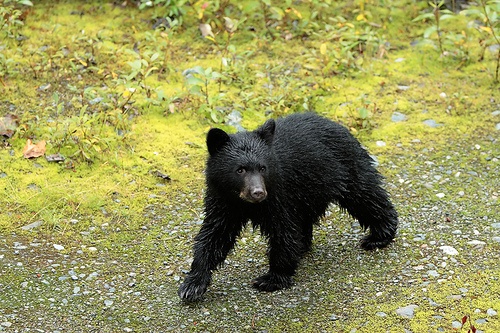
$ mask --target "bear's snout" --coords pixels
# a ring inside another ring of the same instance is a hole
[[[267,198],[267,193],[263,177],[259,174],[255,174],[246,176],[244,181],[244,185],[240,193],[240,198],[248,202],[253,203],[259,203]]]
[[[251,193],[251,197],[255,199],[258,203],[259,202],[266,198],[267,194],[265,190],[264,189],[259,187],[260,188],[256,188],[252,189]]]

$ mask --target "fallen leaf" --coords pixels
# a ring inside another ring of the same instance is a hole
[[[212,29],[210,25],[209,24],[201,23],[199,26],[200,32],[201,32],[203,37],[205,37],[209,36],[213,38],[215,37],[212,31]]]
[[[320,54],[322,55],[326,55],[327,50],[327,46],[326,43],[322,43],[320,46]]]
[[[236,31],[236,27],[233,21],[228,17],[224,17],[225,24],[225,28],[227,32],[232,33]]]
[[[23,156],[26,158],[35,158],[44,155],[46,150],[46,142],[47,141],[43,140],[38,143],[34,145],[30,139],[28,139],[26,145],[23,150]]]
[[[19,124],[18,116],[12,114],[8,114],[3,117],[0,117],[0,136],[4,136],[6,138],[11,138]]]

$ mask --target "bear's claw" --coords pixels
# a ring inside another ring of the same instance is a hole
[[[197,280],[188,275],[185,280],[180,286],[178,290],[178,296],[183,300],[189,302],[195,302],[201,300],[207,289],[210,282],[210,278],[206,278]]]
[[[388,246],[392,241],[392,239],[380,239],[376,238],[371,235],[367,235],[360,240],[360,246],[365,250],[373,250],[377,248],[384,248]]]
[[[275,273],[269,273],[254,279],[252,282],[253,287],[261,291],[273,292],[274,291],[291,287],[293,282],[292,278],[290,276],[274,274]]]

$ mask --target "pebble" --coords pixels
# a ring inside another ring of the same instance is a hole
[[[43,223],[43,221],[39,220],[40,221],[36,221],[32,223],[21,227],[22,230],[30,230],[38,227],[42,225]]]
[[[404,114],[399,112],[394,112],[391,117],[391,121],[396,122],[400,122],[405,121],[409,118]]]
[[[443,126],[443,124],[437,123],[435,120],[431,119],[427,119],[429,120],[424,120],[423,123],[424,124],[428,126],[433,128],[437,128]]]
[[[57,250],[62,251],[60,250],[64,250],[64,246],[56,244],[53,244],[53,247]]]
[[[452,255],[458,255],[458,252],[454,247],[450,246],[441,246],[440,248],[445,254]]]
[[[497,315],[497,311],[493,310],[495,309],[489,308],[486,312],[488,316],[495,316]]]
[[[107,300],[104,300],[104,301],[105,306],[109,306],[108,307],[112,305],[114,303],[113,300],[105,299]]]
[[[455,300],[460,300],[464,297],[461,295],[451,295],[447,297],[448,299]]]
[[[339,320],[339,317],[337,315],[333,314],[330,316],[330,320],[335,321]]]
[[[413,304],[397,309],[395,313],[405,318],[412,319],[414,316],[414,312],[418,307],[418,305]]]
[[[440,274],[435,270],[430,270],[426,273],[430,276],[433,277],[438,277]]]

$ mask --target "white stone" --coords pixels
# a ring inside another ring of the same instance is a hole
[[[450,246],[441,246],[440,248],[445,254],[452,255],[458,255],[458,252],[454,247]]]

